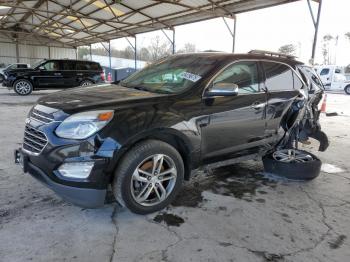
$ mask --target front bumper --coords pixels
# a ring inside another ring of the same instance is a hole
[[[95,208],[103,206],[105,200],[107,189],[102,189],[88,188],[72,186],[65,185],[54,181],[43,171],[32,163],[30,161],[30,157],[21,149],[15,150],[15,162],[21,164],[25,173],[29,173],[33,177],[38,180],[64,199],[76,205],[87,208]]]
[[[12,88],[13,84],[13,81],[8,79],[6,79],[4,78],[2,82],[2,86],[9,88]]]

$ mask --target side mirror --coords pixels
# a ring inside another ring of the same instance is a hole
[[[341,72],[341,70],[339,69],[335,69],[335,73],[338,74],[342,73]]]
[[[45,67],[44,66],[40,66],[37,68],[41,71],[45,71]]]
[[[238,95],[238,92],[239,88],[237,84],[229,83],[215,83],[211,89],[207,92],[207,95],[212,96],[234,96]]]

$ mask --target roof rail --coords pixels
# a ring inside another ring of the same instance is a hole
[[[256,54],[268,56],[273,57],[277,57],[291,59],[295,59],[296,57],[296,56],[284,54],[282,53],[268,51],[262,50],[252,50],[247,53],[252,54]]]

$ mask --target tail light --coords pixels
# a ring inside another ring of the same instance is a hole
[[[105,81],[105,76],[104,72],[101,72],[100,74],[102,81]]]

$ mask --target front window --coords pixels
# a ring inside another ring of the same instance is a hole
[[[180,93],[191,88],[199,81],[200,81],[209,70],[214,67],[216,60],[210,57],[202,56],[175,56],[157,62],[132,75],[120,83],[123,86],[140,89],[158,93],[166,93],[171,94]]]
[[[50,71],[54,71],[59,70],[59,62],[57,61],[51,61],[49,62],[48,62],[43,65],[42,66],[46,69],[44,70]]]
[[[213,82],[213,85],[224,83],[229,84],[236,84],[238,87],[238,93],[254,93],[259,92],[259,87],[258,74],[257,63],[254,61],[246,61],[242,62],[235,63],[227,68],[217,76]]]

